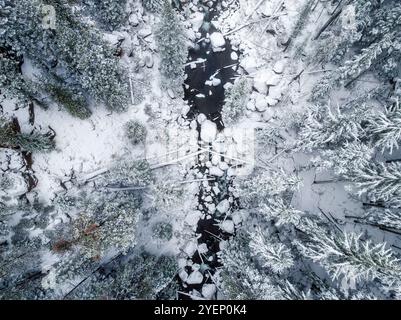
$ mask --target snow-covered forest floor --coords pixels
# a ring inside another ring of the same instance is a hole
[[[398,101],[401,94],[400,66],[401,4],[395,0],[372,1],[362,0],[174,0],[78,0],[72,1],[0,0],[0,256],[0,298],[10,299],[399,299],[401,292],[401,172],[399,144],[401,137],[401,114]]]

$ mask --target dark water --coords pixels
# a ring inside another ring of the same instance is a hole
[[[191,118],[200,113],[204,113],[208,118],[216,123],[221,130],[225,125],[221,122],[221,116],[220,112],[224,101],[225,91],[223,87],[226,82],[233,82],[238,66],[238,62],[231,59],[232,48],[230,42],[226,38],[225,50],[220,52],[213,52],[210,44],[205,41],[201,41],[189,50],[188,62],[195,61],[199,59],[206,60],[204,63],[197,63],[193,70],[189,64],[185,69],[187,76],[185,83],[184,90],[185,94],[184,99],[188,102],[191,107],[191,112],[187,115]],[[219,12],[215,5],[211,8],[205,7],[204,25],[199,30],[202,34],[202,38],[205,38],[207,33],[211,34],[218,31],[210,22]],[[214,74],[216,74],[215,78],[221,79],[221,83],[217,86],[213,86],[205,85],[205,82]],[[197,94],[203,94],[204,98],[198,97]]]

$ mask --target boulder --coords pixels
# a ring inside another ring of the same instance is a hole
[[[210,38],[212,49],[215,52],[223,51],[225,50],[224,45],[225,47],[225,40],[223,35],[219,32],[215,32],[210,35]]]

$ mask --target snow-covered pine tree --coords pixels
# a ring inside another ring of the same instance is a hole
[[[122,25],[126,21],[127,15],[126,7],[127,5],[127,0],[83,0],[84,5],[85,5],[88,12],[97,20],[101,27],[109,31],[113,31]]]
[[[302,211],[297,210],[290,205],[286,203],[286,201],[280,196],[275,196],[277,197],[270,198],[266,201],[260,210],[260,216],[268,220],[272,219],[277,227],[283,226],[287,224],[296,226],[299,222],[300,218],[302,214]]]
[[[135,252],[127,259],[118,259],[109,263],[105,266],[109,272],[105,274],[98,272],[89,277],[87,281],[77,288],[70,296],[71,299],[111,299],[122,300],[145,299],[151,300],[158,299],[174,299],[176,294],[177,287],[174,278],[177,271],[176,261],[174,257],[152,255],[146,252]]]
[[[143,7],[147,10],[154,13],[160,13],[163,7],[164,1],[165,0],[142,0]]]
[[[125,131],[128,138],[130,142],[134,145],[136,145],[140,143],[144,143],[146,139],[147,133],[146,127],[141,123],[135,120],[130,120],[132,121],[128,121],[125,125]]]
[[[381,150],[383,152],[387,149],[391,154],[394,148],[398,149],[401,138],[401,111],[398,100],[395,105],[383,111],[378,112],[369,117],[368,121],[367,130],[372,138],[374,142]]]
[[[231,87],[226,91],[224,104],[222,108],[222,117],[223,121],[226,126],[230,126],[236,123],[239,119],[244,114],[251,89],[251,85],[246,77],[241,77],[236,79],[232,87]]]
[[[308,240],[304,242],[297,240],[296,242],[301,252],[307,257],[320,264],[327,270],[334,280],[343,279],[351,283],[357,283],[364,280],[382,279],[386,278],[390,280],[395,281],[401,277],[401,265],[399,260],[396,256],[390,249],[386,248],[386,243],[375,244],[369,240],[365,241],[361,240],[361,235],[347,232],[342,233],[322,227],[319,223],[305,216],[299,228],[308,235]]]
[[[272,239],[266,239],[260,228],[254,232],[250,233],[250,240],[249,247],[252,251],[252,255],[256,256],[260,259],[263,266],[271,269],[275,273],[280,274],[294,265],[294,259],[290,249],[286,247],[283,243],[272,241]]]
[[[400,209],[392,208],[394,209],[382,208],[371,208],[368,212],[358,219],[358,221],[364,221],[370,224],[381,227],[397,230],[401,231],[401,214]]]
[[[364,130],[361,124],[366,116],[367,108],[363,106],[358,110],[353,110],[347,111],[343,110],[337,105],[334,110],[328,105],[321,106],[317,105],[311,105],[308,109],[301,127],[299,131],[299,147],[303,150],[322,149],[326,148],[331,149],[339,147],[348,142],[358,141],[364,133]],[[365,113],[361,111],[366,111]]]
[[[184,67],[187,57],[187,45],[184,30],[181,22],[179,19],[177,14],[168,0],[164,0],[163,8],[161,12],[160,21],[155,32],[156,39],[160,53],[161,61],[160,69],[163,77],[162,84],[164,87],[169,88],[176,92],[181,92],[184,79]]]
[[[370,162],[374,154],[374,148],[367,144],[365,144],[359,141],[349,142],[351,143],[346,142],[341,147],[330,150],[322,150],[318,156],[312,159],[313,165],[319,170],[331,170],[339,177],[349,176],[357,168],[362,167]]]
[[[398,58],[401,46],[400,42],[401,30],[401,4],[395,0],[386,0],[378,2],[359,0],[354,3],[356,15],[356,22],[361,31],[361,38],[355,43],[356,49],[360,51],[340,69],[340,73],[343,79],[354,79],[364,72],[371,69],[375,68],[384,76],[391,78],[397,75],[400,63]]]
[[[248,208],[257,208],[267,203],[268,199],[277,195],[281,195],[286,192],[293,192],[299,187],[301,180],[294,174],[287,174],[282,170],[267,170],[263,171],[259,170],[259,171],[250,176],[246,176],[246,178],[238,178],[233,182],[237,190],[238,194],[241,194],[241,206]]]
[[[344,175],[347,180],[355,184],[358,190],[359,195],[365,195],[371,201],[375,203],[384,203],[384,205],[397,208],[401,207],[401,164],[397,162],[387,163],[368,162],[356,167]]]
[[[242,232],[240,232],[231,240],[226,245],[222,251],[221,258],[224,266],[221,273],[222,284],[221,291],[224,298],[232,300],[271,300],[282,299],[280,289],[273,284],[269,276],[262,272],[254,263],[250,254],[249,244],[250,240],[249,236]]]
[[[54,7],[56,14],[56,29],[43,28],[44,13],[42,11],[42,3],[38,0],[25,0],[17,1],[3,0],[0,6],[3,17],[0,32],[5,36],[1,38],[0,46],[12,50],[18,55],[31,60],[35,66],[41,71],[43,78],[47,75],[58,76],[63,83],[63,87],[67,88],[71,85],[80,89],[97,101],[105,103],[108,107],[114,110],[123,110],[129,100],[129,87],[128,80],[119,63],[118,58],[114,55],[114,51],[95,29],[86,24],[80,16],[73,12],[69,4],[59,0],[49,0],[48,4]],[[135,97],[140,97],[139,93],[135,92]]]
[[[56,146],[51,133],[43,134],[35,131],[30,134],[26,133],[19,132],[15,130],[10,122],[0,117],[0,146],[4,147],[13,148],[19,148],[23,151],[32,152],[45,152],[53,150]]]

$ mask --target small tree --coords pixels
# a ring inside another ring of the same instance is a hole
[[[145,126],[139,122],[135,120],[130,120],[132,121],[127,122],[125,126],[125,128],[126,134],[128,138],[133,145],[136,145],[140,143],[144,143],[146,141],[147,131]]]
[[[309,239],[306,243],[296,242],[304,255],[321,264],[331,275],[334,280],[343,277],[346,281],[358,282],[364,280],[369,280],[377,278],[382,279],[387,277],[395,280],[401,276],[401,267],[399,261],[391,250],[386,248],[386,243],[375,244],[370,241],[362,241],[361,236],[353,233],[339,233],[327,231],[314,221],[308,218],[305,218],[302,225],[302,230],[308,235]]]
[[[160,70],[163,77],[162,85],[177,92],[181,92],[184,79],[184,67],[187,57],[187,48],[186,39],[183,27],[176,13],[173,9],[168,1],[164,0],[163,8],[161,14],[160,21],[157,27],[155,34],[160,54],[161,60]]]
[[[248,101],[250,90],[251,92],[251,86],[248,80],[244,77],[240,77],[235,81],[233,86],[229,88],[226,92],[225,102],[222,109],[222,115],[224,124],[228,126],[235,124],[244,113],[246,109],[246,105]]]

